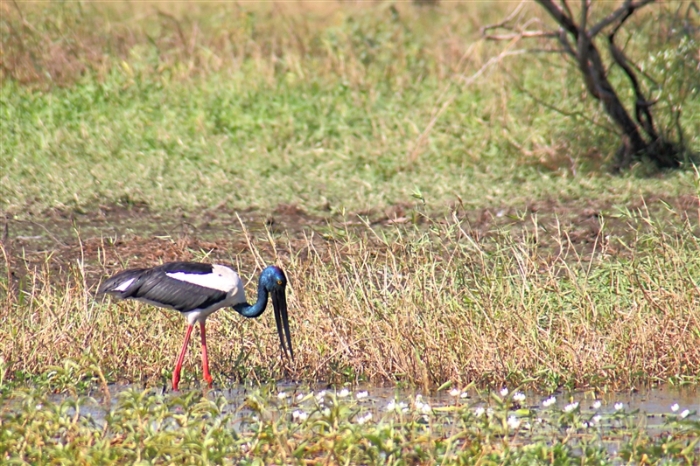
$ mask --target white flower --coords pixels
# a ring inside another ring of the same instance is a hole
[[[622,402],[617,402],[616,404],[615,402],[614,409],[617,411],[621,410],[625,407],[624,406]]]
[[[426,403],[424,403],[420,406],[419,410],[421,413],[426,414],[430,414],[432,413],[432,409],[430,405]]]
[[[514,416],[510,416],[507,420],[507,422],[508,426],[512,429],[516,429],[520,426],[521,422],[521,421]]]
[[[524,394],[521,392],[516,392],[513,396],[513,400],[517,402],[521,402],[525,400],[526,398],[525,394]]]
[[[396,405],[395,400],[391,400],[387,405],[386,407],[386,411],[390,412],[395,410],[396,409]]]
[[[361,391],[356,394],[356,397],[358,400],[363,399],[368,397],[368,392],[366,391]]]
[[[583,421],[585,422],[582,423],[582,427],[584,428],[588,428],[589,426],[588,422]]]
[[[460,396],[461,399],[466,398],[470,395],[466,392],[463,392]]]
[[[299,401],[300,401],[305,398],[305,394],[304,393],[300,393],[296,396],[296,400]]]
[[[481,407],[477,407],[474,411],[475,416],[477,417],[481,417],[485,412],[485,408]]]
[[[370,420],[372,419],[372,414],[370,411],[363,416],[361,416],[356,419],[356,423],[360,425],[364,424]]]
[[[592,423],[596,424],[599,423],[602,418],[602,416],[600,415],[596,415],[591,419]]]
[[[449,395],[453,397],[457,397],[461,395],[461,391],[459,389],[455,388],[453,388],[449,393]]]
[[[500,390],[500,393],[501,397],[504,397],[508,395],[509,391],[508,389],[504,387],[504,388]]]
[[[337,397],[342,398],[347,397],[350,393],[348,389],[344,388],[339,392],[337,393]]]
[[[678,404],[679,403],[676,403],[671,406],[671,410],[674,412],[677,412],[680,408]]]
[[[326,395],[326,391],[324,390],[316,394],[316,396],[315,396],[318,401],[320,401],[324,399]]]
[[[596,409],[596,410],[600,408],[602,404],[600,400],[596,400],[593,404],[593,408]]]
[[[428,409],[430,413],[430,406],[427,404],[423,402],[422,395],[418,394],[415,399],[414,403],[414,407],[417,411],[422,412],[424,412],[425,407],[427,406],[427,410]]]
[[[572,412],[573,411],[578,408],[579,404],[578,402],[574,402],[574,403],[569,404],[564,407],[564,411],[568,413]]]
[[[555,403],[556,403],[556,398],[553,396],[551,396],[551,397],[543,401],[542,404],[545,408],[549,407]]]
[[[404,402],[399,402],[398,405],[397,405],[400,410],[405,413],[406,412],[408,411],[408,405]]]
[[[283,392],[279,392],[277,396],[278,398],[278,399],[282,400],[286,398],[288,396],[287,393]]]
[[[292,414],[292,418],[295,420],[302,421],[306,420],[308,417],[308,413],[302,410],[295,410]]]
[[[687,409],[685,409],[685,410],[681,412],[679,416],[680,416],[681,419],[686,418],[690,413],[691,412]]]
[[[322,413],[325,417],[329,417],[331,414],[330,408],[327,407],[323,409]]]

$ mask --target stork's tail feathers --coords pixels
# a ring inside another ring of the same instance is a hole
[[[143,273],[146,269],[131,269],[129,270],[125,270],[109,278],[99,286],[97,293],[99,295],[109,294],[122,299],[128,295],[128,291],[131,286]]]

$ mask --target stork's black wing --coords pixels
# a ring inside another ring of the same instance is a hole
[[[188,312],[193,310],[207,308],[227,298],[227,292],[202,286],[178,279],[167,275],[179,273],[203,275],[212,272],[212,267],[208,264],[182,262],[180,263],[170,263],[151,269],[134,269],[121,272],[103,283],[97,292],[110,294],[122,299],[139,299],[158,305],[175,309],[181,312]]]

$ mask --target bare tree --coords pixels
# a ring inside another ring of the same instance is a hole
[[[609,14],[596,22],[591,21],[592,0],[582,0],[577,16],[565,0],[535,0],[559,25],[559,30],[531,30],[521,27],[515,27],[510,24],[518,10],[500,23],[485,27],[482,31],[489,40],[509,40],[519,37],[545,37],[557,40],[561,47],[558,51],[572,58],[582,75],[589,94],[601,102],[605,111],[622,133],[622,144],[616,155],[615,169],[619,170],[630,166],[633,162],[646,159],[652,162],[659,168],[672,168],[680,166],[684,156],[683,144],[670,142],[657,130],[652,113],[652,107],[656,102],[646,96],[638,77],[638,69],[615,42],[616,35],[628,19],[639,9],[655,1],[653,0],[624,0],[621,5]],[[623,104],[617,91],[608,78],[610,68],[615,65],[619,66],[626,76],[635,96],[633,118]],[[612,65],[606,65],[600,52],[597,39],[605,34]],[[498,29],[508,29],[510,33],[500,34]]]

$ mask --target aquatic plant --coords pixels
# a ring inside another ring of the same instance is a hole
[[[284,397],[272,387],[262,387],[245,394],[227,397],[223,391],[192,392],[173,395],[131,388],[115,395],[112,403],[102,397],[52,397],[37,389],[28,389],[3,398],[0,416],[0,458],[6,462],[132,462],[205,464],[227,462],[242,464],[306,464],[310,462],[329,464],[411,464],[415,463],[468,464],[487,461],[502,464],[594,464],[613,462],[695,464],[700,460],[700,422],[695,413],[667,417],[663,424],[645,427],[637,413],[617,410],[609,404],[585,409],[578,403],[544,409],[518,407],[519,397],[482,393],[467,401],[459,397],[445,397],[442,402],[400,391],[387,405],[385,399],[358,397],[347,388],[318,392],[302,388],[286,389]]]

